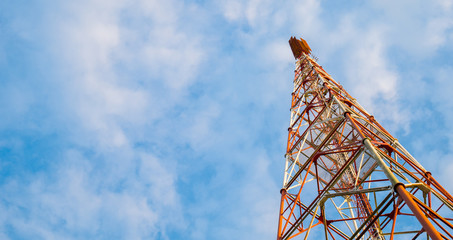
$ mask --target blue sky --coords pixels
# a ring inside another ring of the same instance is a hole
[[[322,66],[370,112],[452,193],[453,187],[451,173],[453,169],[453,81],[453,2],[448,0],[430,1],[322,1],[218,0],[210,1],[144,0],[42,1],[2,0],[0,7],[0,239],[273,239],[276,235],[280,190],[282,184],[294,61],[287,40],[293,35],[306,38]]]

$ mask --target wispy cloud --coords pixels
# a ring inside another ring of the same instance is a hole
[[[0,189],[5,193],[0,202],[2,238],[85,239],[178,239],[243,238],[271,238],[275,236],[280,186],[283,172],[283,157],[294,66],[287,40],[293,34],[307,39],[324,67],[379,120],[392,130],[406,133],[410,148],[421,146],[419,141],[410,140],[425,122],[420,116],[438,117],[443,129],[451,119],[448,76],[452,70],[429,62],[436,58],[447,59],[440,49],[451,49],[451,5],[446,1],[422,7],[408,2],[397,3],[408,11],[400,12],[388,2],[378,1],[357,5],[335,7],[313,0],[278,3],[266,0],[198,2],[129,0],[66,2],[40,8],[37,2],[30,3],[34,10],[0,2],[0,9],[12,9],[0,21],[7,37],[0,40],[0,76],[5,80],[0,91],[1,168]],[[450,159],[451,152],[443,147],[418,156]],[[440,135],[450,143],[453,138],[451,131],[446,130]],[[434,131],[423,136],[435,138]],[[443,173],[443,182],[450,178]]]
[[[38,45],[51,59],[52,67],[44,66],[54,72],[45,76],[52,77],[44,82],[56,92],[49,96],[51,102],[33,97],[33,89],[28,89],[33,102],[11,91],[5,102],[15,98],[15,118],[32,117],[27,110],[36,102],[47,105],[49,116],[42,116],[53,123],[44,130],[44,134],[58,133],[57,138],[46,144],[54,145],[58,141],[60,146],[50,158],[42,161],[47,165],[43,170],[32,170],[26,179],[14,175],[5,178],[2,189],[10,194],[3,197],[1,205],[8,217],[2,220],[2,228],[10,237],[58,239],[93,238],[122,238],[126,239],[167,238],[167,228],[179,229],[185,224],[182,217],[181,206],[175,183],[177,173],[170,167],[175,160],[140,146],[159,142],[159,135],[152,132],[148,122],[166,117],[166,110],[174,106],[179,93],[189,86],[197,70],[203,51],[197,44],[196,37],[183,30],[181,17],[184,13],[182,8],[173,8],[174,3],[156,1],[151,7],[147,1],[135,3],[142,7],[138,10],[124,1],[82,2],[55,5],[51,10],[40,10],[44,14],[52,14],[52,21],[44,20],[37,26],[27,23],[24,28],[36,27],[44,30],[31,37],[38,40]],[[124,75],[123,70],[137,73],[135,77]],[[18,88],[18,84],[12,84],[10,90]],[[21,148],[16,151],[32,151]],[[149,24],[148,20],[160,22]]]

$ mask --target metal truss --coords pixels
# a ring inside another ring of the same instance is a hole
[[[290,44],[296,59],[296,65],[291,108],[291,116],[287,143],[285,172],[281,198],[277,239],[453,239],[453,198],[409,152],[389,133],[310,56],[311,49],[305,41],[291,38]]]

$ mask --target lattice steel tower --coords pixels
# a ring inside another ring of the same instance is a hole
[[[281,197],[277,239],[445,239],[453,239],[453,198],[409,152],[388,132],[311,57],[311,49],[304,40],[292,37],[289,42],[296,61],[296,66],[291,108],[291,117],[286,154],[286,162],[284,180]]]

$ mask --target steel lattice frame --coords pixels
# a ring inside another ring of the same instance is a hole
[[[277,239],[364,239],[453,239],[453,198],[409,153],[393,136],[389,133],[310,56],[310,48],[303,39],[290,38],[290,44],[296,59],[296,65],[291,107],[291,118],[288,137],[284,182],[282,190]]]

